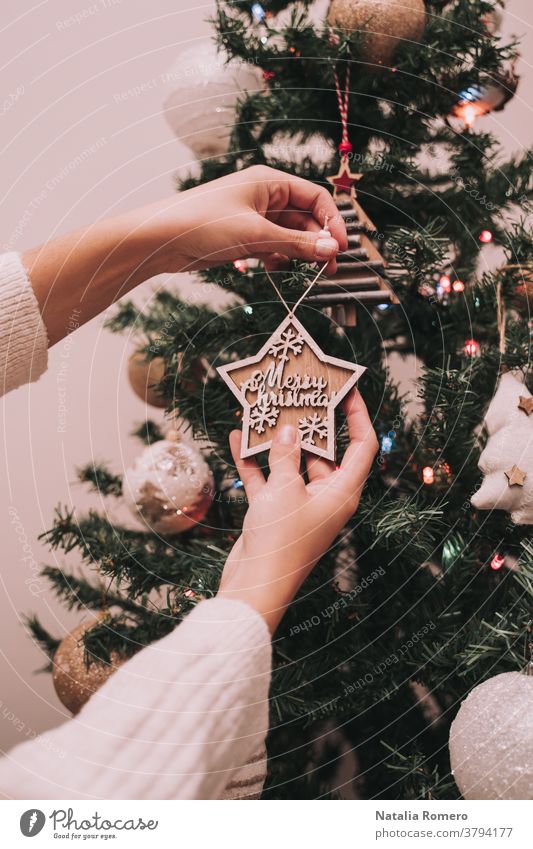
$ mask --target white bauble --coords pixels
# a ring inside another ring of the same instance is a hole
[[[449,744],[451,765],[455,780],[464,798],[468,800],[508,799],[512,800],[533,799],[533,676],[517,672],[499,674],[477,686],[463,703],[451,727]]]
[[[191,528],[205,517],[213,498],[214,487],[212,474],[200,451],[194,443],[180,438],[161,440],[147,446],[124,476],[123,489],[126,502],[134,514],[141,517],[149,530],[166,535],[179,533]]]
[[[235,106],[245,93],[264,90],[265,84],[260,69],[252,63],[233,59],[227,63],[225,54],[217,48],[212,40],[196,43],[182,52],[165,75],[165,80],[172,89],[163,104],[165,117],[175,135],[199,157],[222,155],[228,151],[230,135],[235,121]]]

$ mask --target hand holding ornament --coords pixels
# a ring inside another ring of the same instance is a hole
[[[309,483],[305,483],[300,471],[301,449],[297,428],[286,425],[274,438],[269,458],[270,474],[267,481],[253,458],[240,459],[241,432],[233,430],[230,440],[234,460],[246,491],[249,507],[243,523],[243,531],[232,550],[225,565],[219,591],[219,596],[244,601],[259,612],[273,632],[303,582],[357,509],[362,491],[378,447],[377,439],[365,405],[358,391],[353,389],[344,403],[351,442],[339,467],[327,460],[306,455],[305,460]]]
[[[310,262],[327,262],[326,274],[336,273],[336,254],[347,249],[346,228],[328,190],[303,179],[263,166],[255,166],[177,194],[163,200],[80,229],[26,252],[23,257],[48,333],[50,346],[61,339],[71,330],[70,316],[75,315],[77,326],[81,326],[141,282],[161,273],[199,270],[250,257],[262,259],[268,267],[273,267],[282,258],[295,258]],[[330,237],[320,232],[326,216],[329,220]]]

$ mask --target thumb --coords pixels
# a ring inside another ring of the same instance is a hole
[[[265,241],[261,251],[267,250],[272,253],[278,253],[293,259],[299,259],[309,262],[333,260],[339,251],[339,244],[332,236],[327,237],[318,232],[291,229],[269,222],[269,226],[265,234]]]
[[[287,424],[280,427],[279,431],[275,432],[269,457],[270,475],[269,482],[287,484],[299,480],[303,482],[299,472],[300,466],[301,451],[299,431],[294,425]]]

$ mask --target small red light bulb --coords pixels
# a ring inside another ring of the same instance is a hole
[[[478,356],[480,349],[479,343],[474,339],[468,339],[465,343],[463,350],[466,355],[472,357],[472,358]]]
[[[425,466],[422,472],[423,479],[424,485],[433,485],[435,477],[434,473],[434,469],[430,466]]]
[[[502,568],[505,562],[505,557],[501,554],[497,553],[492,559],[490,564],[492,569],[496,571]]]
[[[442,275],[439,281],[439,284],[441,288],[444,292],[449,293],[451,290],[451,281],[449,276],[447,275]]]

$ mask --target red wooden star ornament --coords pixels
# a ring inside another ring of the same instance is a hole
[[[345,157],[341,159],[338,173],[327,178],[328,182],[334,186],[334,198],[337,199],[340,194],[346,194],[350,196],[354,199],[356,198],[356,192],[354,185],[363,177],[363,173],[352,173],[349,166],[348,159]]]

